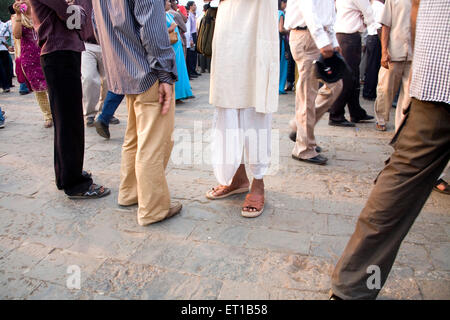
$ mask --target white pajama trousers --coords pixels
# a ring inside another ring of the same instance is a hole
[[[212,164],[216,178],[221,185],[230,185],[236,172],[240,165],[246,162],[249,164],[250,171],[255,179],[262,179],[267,172],[270,166],[271,152],[271,136],[272,114],[257,113],[254,108],[234,109],[217,107],[215,113],[212,134],[211,146]]]

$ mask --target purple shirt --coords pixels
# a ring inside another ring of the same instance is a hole
[[[81,31],[81,35],[83,40],[86,42],[93,44],[98,44],[95,35],[92,22],[93,8],[92,4],[92,0],[76,0],[76,4],[82,6],[85,11],[87,19],[86,23],[83,27]]]
[[[42,48],[41,55],[48,54],[55,51],[70,50],[69,51],[81,52],[85,50],[84,43],[80,34],[80,30],[70,30],[67,26],[67,21],[71,16],[71,14],[67,13],[69,5],[67,4],[65,0],[30,0],[32,8],[32,16],[35,29],[38,35],[39,45]],[[85,11],[81,7],[81,27],[85,24],[86,18]]]

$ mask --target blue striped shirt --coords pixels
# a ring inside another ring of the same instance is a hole
[[[102,49],[103,59],[107,75],[109,90],[117,94],[139,94],[148,90],[157,80],[171,84],[177,81],[177,75],[175,55],[169,40],[165,12],[165,0],[93,0],[94,13],[98,39]]]

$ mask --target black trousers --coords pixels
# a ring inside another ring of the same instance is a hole
[[[289,57],[288,61],[288,65],[287,82],[290,84],[294,84],[295,80],[295,75],[296,63],[293,57],[287,40],[286,42],[288,45],[287,44],[286,52],[288,52]]]
[[[12,86],[13,70],[13,66],[11,57],[8,51],[0,51],[0,84],[3,90],[10,89]]]
[[[190,76],[197,73],[196,71],[197,61],[197,53],[195,49],[196,48],[187,48],[186,60],[187,68],[189,76]],[[197,41],[197,35],[196,33],[192,34],[192,35],[194,43],[198,42]]]
[[[367,64],[365,72],[365,78],[363,92],[363,97],[370,99],[376,99],[376,90],[378,82],[378,75],[381,64],[381,43],[379,39],[378,35],[370,35],[367,37],[366,48],[367,60]]]
[[[344,74],[343,83],[343,89],[340,95],[330,110],[330,120],[341,121],[345,119],[345,106],[348,105],[351,118],[359,119],[366,116],[366,112],[360,105],[359,99],[360,93],[360,73],[359,68],[361,61],[362,48],[361,41],[361,35],[358,33],[349,34],[341,33],[337,33],[337,38],[344,57],[350,69]]]
[[[84,155],[84,129],[82,99],[81,68],[81,53],[70,51],[57,51],[41,56],[41,63],[48,86],[48,93],[54,124],[54,164],[56,179],[56,184],[59,190],[64,190],[67,195],[72,195],[89,190],[93,180],[82,175]]]

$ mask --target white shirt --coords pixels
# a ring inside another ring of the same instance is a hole
[[[310,33],[319,49],[331,44],[334,48],[339,46],[334,29],[334,25],[336,18],[336,13],[334,0],[288,0],[285,15],[285,29],[292,30],[298,27],[303,27],[307,26]]]
[[[8,51],[7,47],[3,44],[3,42],[6,43],[7,41],[7,37],[9,37],[11,36],[10,29],[8,23],[9,22],[5,23],[1,21],[0,22],[0,51]]]
[[[369,0],[336,0],[337,15],[335,29],[336,33],[347,33],[349,34],[359,32],[363,32],[367,26],[371,25],[375,21],[372,8]]]
[[[371,24],[371,25],[367,27],[368,33],[370,35],[376,35],[378,34],[377,30],[381,28],[382,26],[380,22],[381,21],[381,17],[383,13],[384,5],[383,3],[377,0],[372,0],[372,9],[374,13],[374,16],[375,22]]]

